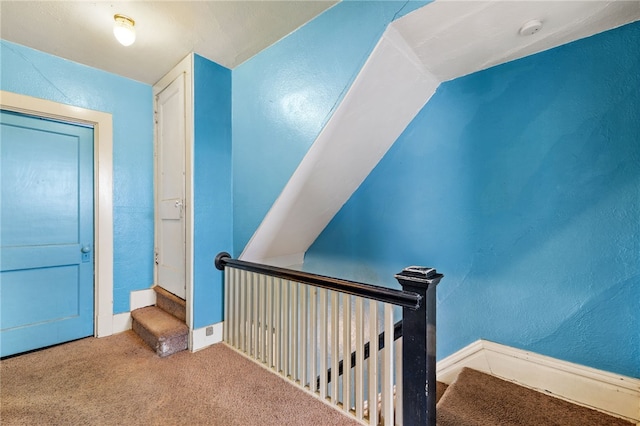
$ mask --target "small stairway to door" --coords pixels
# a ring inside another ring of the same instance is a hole
[[[185,322],[186,318],[186,301],[158,286],[152,287],[156,293],[156,305],[137,309],[131,312],[132,318],[132,329],[162,358],[187,349],[188,345],[188,328]]]

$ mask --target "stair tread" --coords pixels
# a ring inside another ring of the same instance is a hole
[[[631,426],[629,422],[591,409],[568,402],[473,369],[463,368],[455,381],[450,384],[437,405],[437,425],[442,426],[473,425],[501,425],[534,426],[549,424],[561,424],[565,426],[599,425],[618,426]]]
[[[139,322],[142,325],[154,336],[159,340],[171,338],[176,336],[189,334],[187,325],[172,315],[155,306],[150,306],[144,308],[136,309],[131,313],[134,320]]]

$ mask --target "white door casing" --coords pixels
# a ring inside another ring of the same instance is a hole
[[[99,337],[110,336],[113,332],[113,166],[112,141],[113,137],[112,114],[59,103],[47,100],[0,90],[0,107],[6,110],[53,119],[91,125],[94,129],[94,206],[94,257],[95,261],[94,270],[95,302],[94,318],[94,336]]]
[[[154,271],[155,284],[173,293],[186,300],[186,323],[191,328],[192,320],[192,304],[191,299],[193,278],[192,263],[193,220],[192,199],[192,157],[193,135],[192,54],[190,54],[153,86],[155,117],[155,243],[156,261]]]

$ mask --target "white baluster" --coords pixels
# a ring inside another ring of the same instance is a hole
[[[260,274],[260,294],[261,292],[260,301],[261,308],[260,327],[260,346],[261,362],[266,364],[267,360],[267,342],[269,338],[270,334],[268,330],[267,319],[267,286],[266,282],[267,276]]]
[[[258,328],[259,308],[259,290],[258,275],[252,272],[250,284],[252,289],[253,294],[252,313],[252,322],[251,326],[252,334],[252,344],[251,353],[255,359],[258,359],[258,336],[259,332]]]
[[[316,382],[317,376],[317,365],[318,361],[317,356],[318,351],[317,334],[317,295],[318,289],[315,287],[310,287],[310,317],[309,324],[310,336],[309,340],[310,344],[309,348],[310,354],[310,375],[309,380],[310,390],[315,393],[317,392]]]
[[[272,369],[274,365],[274,349],[273,345],[275,329],[274,313],[273,308],[273,287],[274,277],[269,277],[266,283],[267,287],[267,324],[266,322],[267,330],[267,366]]]
[[[374,426],[378,424],[378,413],[377,409],[378,395],[378,374],[377,370],[378,360],[378,330],[377,326],[378,318],[378,309],[377,302],[369,299],[369,344],[368,375],[368,397],[369,419],[369,424]]]
[[[339,378],[339,359],[340,361],[339,345],[340,341],[339,336],[339,294],[335,291],[331,291],[331,369],[331,401],[334,405],[338,403]]]
[[[224,334],[223,339],[226,343],[230,344],[230,325],[231,319],[229,314],[230,310],[231,291],[230,280],[231,268],[225,266],[224,271],[224,293],[225,297],[224,302]]]
[[[393,390],[394,346],[394,332],[393,309],[393,305],[384,303],[384,346],[382,362],[382,415],[384,419],[384,425],[393,425]]]
[[[307,384],[307,380],[308,374],[307,375],[308,363],[307,359],[308,353],[307,348],[309,347],[308,336],[308,311],[307,307],[308,301],[308,290],[309,286],[305,284],[301,284],[299,297],[300,313],[300,335],[301,345],[300,362],[301,366],[300,371],[300,384],[303,388]]]
[[[281,286],[282,282],[281,279],[274,279],[274,293],[273,297],[274,301],[274,314],[275,322],[274,320],[275,336],[275,352],[274,354],[275,360],[274,364],[276,372],[280,372],[282,367],[281,360],[281,347],[282,343],[281,322]]]
[[[289,280],[282,283],[282,299],[281,303],[282,325],[282,337],[281,341],[282,345],[280,349],[283,358],[282,365],[282,374],[286,377],[288,377],[290,373],[290,353],[291,349],[290,340],[290,323],[289,300]]]
[[[290,346],[291,354],[291,379],[295,382],[299,379],[298,359],[298,354],[300,350],[298,331],[298,326],[299,322],[298,315],[298,282],[292,282],[291,285],[290,297],[291,311],[291,342]]]
[[[233,329],[233,339],[232,346],[238,350],[240,343],[240,338],[239,331],[241,308],[240,310],[241,302],[241,288],[240,271],[233,269],[233,276],[234,296]]]
[[[319,366],[320,386],[319,393],[321,399],[325,400],[327,395],[327,316],[327,289],[318,289],[320,301],[320,320],[319,318],[320,325],[320,355]]]
[[[343,358],[342,393],[342,402],[344,411],[349,412],[351,405],[351,329],[352,325],[351,320],[351,296],[344,294],[342,298],[343,318],[342,324],[343,330]]]
[[[356,311],[355,316],[356,333],[355,334],[356,348],[355,383],[355,402],[356,416],[359,420],[363,420],[364,412],[364,305],[364,300],[360,297],[355,297],[355,307]]]
[[[246,320],[247,290],[247,272],[242,270],[240,274],[241,278],[241,283],[240,306],[240,327],[239,325],[240,342],[239,349],[244,352],[246,351]]]

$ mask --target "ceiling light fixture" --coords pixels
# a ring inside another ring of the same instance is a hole
[[[119,42],[124,46],[128,46],[134,43],[136,36],[135,27],[134,29],[135,22],[134,20],[124,15],[120,14],[117,14],[113,16],[115,21],[113,31],[114,35]]]

